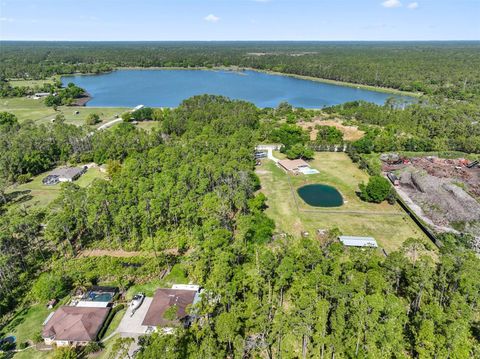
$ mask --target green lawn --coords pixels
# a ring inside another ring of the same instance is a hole
[[[142,121],[137,124],[137,127],[143,129],[147,131],[150,131],[155,128],[159,128],[159,122],[155,121]]]
[[[262,165],[257,168],[257,173],[261,179],[262,191],[267,197],[267,214],[276,221],[277,231],[290,233],[298,238],[303,230],[314,235],[318,229],[329,229],[337,227],[344,235],[373,236],[387,252],[397,249],[409,237],[421,238],[427,240],[424,235],[398,205],[392,206],[386,203],[378,204],[367,203],[360,200],[356,193],[359,183],[368,181],[368,175],[362,171],[343,153],[325,153],[316,153],[315,159],[310,163],[312,167],[320,171],[317,175],[302,175],[294,176],[286,173],[269,160],[263,160]],[[323,209],[309,206],[298,196],[296,189],[309,183],[321,183],[331,185],[338,189],[344,198],[345,204],[339,208]]]
[[[50,107],[45,106],[42,100],[36,100],[24,97],[22,98],[4,98],[0,99],[0,112],[4,112],[4,111],[12,113],[17,117],[20,122],[27,120],[42,121],[47,121],[50,119],[55,117],[55,111]]]
[[[22,79],[14,80],[9,80],[10,85],[14,87],[31,87],[42,86],[47,83],[52,84],[54,83],[55,77],[53,77],[49,79],[37,80],[26,80]]]
[[[56,112],[52,107],[46,107],[42,99],[36,100],[25,97],[19,98],[4,98],[0,99],[0,112],[9,112],[15,114],[20,122],[27,120],[32,120],[39,123],[47,123],[52,121],[57,114],[61,113],[65,116],[66,123],[74,124],[79,126],[84,125],[88,115],[92,113],[97,113],[100,117],[101,123],[97,124],[96,127],[112,120],[118,115],[119,116],[130,108],[118,108],[114,107],[110,108],[63,106],[58,107]]]
[[[16,337],[17,345],[32,339],[39,333],[42,327],[42,324],[52,310],[47,309],[45,303],[41,304],[36,304],[19,312],[2,331],[6,333],[6,336],[12,335]]]
[[[32,181],[25,184],[18,185],[9,189],[7,193],[16,196],[15,202],[22,203],[28,206],[36,206],[45,207],[55,199],[59,195],[61,188],[61,184],[50,186],[43,185],[42,180],[49,172],[34,177]],[[87,187],[97,178],[105,178],[105,174],[96,167],[86,170],[88,171],[78,179],[75,183],[82,187]]]
[[[113,333],[120,323],[123,317],[126,312],[127,308],[125,306],[125,308],[121,310],[116,313],[115,314],[106,331],[102,338],[106,338],[111,334]]]
[[[148,297],[152,297],[158,288],[170,288],[174,284],[188,284],[188,279],[185,275],[185,272],[181,263],[176,263],[172,268],[169,274],[162,279],[156,279],[152,281],[142,284],[136,284],[132,286],[128,289],[125,298],[129,300],[137,293],[144,293]]]
[[[104,348],[100,353],[94,353],[88,357],[102,359],[106,359],[110,357],[112,352],[113,346],[114,345],[116,340],[119,336],[119,334],[117,334],[103,343],[105,347]]]
[[[46,359],[50,357],[51,351],[40,351],[33,348],[30,348],[24,351],[15,353],[13,357],[15,359]]]

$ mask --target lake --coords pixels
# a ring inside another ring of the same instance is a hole
[[[311,206],[318,207],[338,207],[343,205],[343,198],[337,189],[331,186],[320,184],[311,184],[299,188],[297,192],[304,201]]]
[[[61,82],[65,85],[71,82],[85,89],[92,97],[86,106],[109,107],[133,107],[141,104],[152,107],[177,107],[183,100],[195,95],[206,94],[222,95],[234,99],[239,99],[249,101],[262,108],[267,107],[276,107],[281,101],[286,101],[296,107],[313,108],[320,108],[356,100],[363,100],[382,105],[392,94],[363,89],[295,78],[287,76],[277,75],[248,70],[239,72],[218,70],[170,70],[150,69],[146,70],[126,69],[98,75],[85,75],[63,76]],[[411,101],[411,97],[395,95],[394,97],[407,101]]]

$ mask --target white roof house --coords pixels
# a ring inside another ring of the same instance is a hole
[[[353,247],[370,247],[377,248],[378,246],[377,242],[376,241],[373,237],[368,237],[346,236],[338,236],[339,240],[346,246]]]

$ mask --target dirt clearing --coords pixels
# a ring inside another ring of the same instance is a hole
[[[320,118],[316,118],[309,122],[300,122],[297,124],[305,130],[309,131],[311,140],[315,140],[318,130],[314,129],[317,125],[322,126],[330,126],[335,127],[343,133],[345,141],[355,141],[360,139],[364,136],[365,132],[360,130],[355,126],[346,126],[342,124],[340,120],[323,120]]]

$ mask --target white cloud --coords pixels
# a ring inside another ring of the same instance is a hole
[[[398,0],[387,0],[382,3],[382,5],[383,7],[388,8],[394,8],[401,7],[402,5],[402,3]]]
[[[413,2],[407,5],[409,6],[406,6],[410,9],[417,9],[419,7],[419,3],[417,2]]]
[[[215,23],[219,21],[220,19],[220,17],[218,17],[213,14],[210,14],[205,17],[204,16],[204,20],[210,22]]]
[[[4,17],[0,17],[0,22],[14,22],[14,19],[12,18]]]

